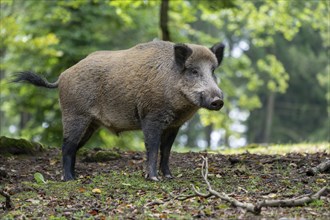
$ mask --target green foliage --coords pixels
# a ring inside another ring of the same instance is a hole
[[[311,203],[311,206],[316,207],[323,207],[324,205],[324,201],[319,199],[320,200],[316,200]]]
[[[261,84],[265,84],[267,85],[267,89],[272,92],[279,92],[283,93],[287,90],[288,85],[287,81],[289,80],[289,76],[288,73],[286,73],[284,68],[281,62],[278,61],[274,55],[268,55],[263,59],[259,59],[257,62],[257,66],[259,71],[267,74],[269,79],[267,83],[260,81],[259,80],[259,85]]]
[[[272,130],[270,142],[289,142],[329,140],[329,126],[325,119],[329,117],[329,103],[325,97],[329,92],[328,82],[329,74],[326,70],[328,61],[328,57],[326,51],[322,50],[322,39],[320,35],[313,32],[310,26],[304,24],[297,35],[293,38],[292,42],[287,41],[280,35],[275,35],[274,40],[277,46],[266,49],[272,51],[288,73],[290,78],[286,80],[288,87],[285,93],[278,93],[275,100]],[[264,107],[257,111],[253,111],[248,121],[250,129],[248,132],[249,138],[251,142],[262,142],[262,136],[265,126],[264,122],[267,114],[267,109]],[[250,57],[255,60],[261,59],[265,56],[266,50],[253,47],[249,53]],[[262,94],[266,94],[265,90],[262,90],[258,92],[260,97],[264,96],[262,102],[265,107],[268,99]]]
[[[38,140],[50,145],[59,145],[61,141],[61,130],[60,115],[57,92],[36,88],[30,85],[9,83],[14,72],[25,70],[31,70],[41,73],[50,81],[55,81],[60,73],[77,62],[91,52],[97,50],[127,48],[142,41],[151,40],[157,33],[157,21],[152,19],[145,20],[145,17],[154,17],[156,14],[155,10],[148,10],[147,6],[154,7],[155,3],[144,4],[142,0],[132,8],[126,1],[56,1],[24,1],[24,3],[14,0],[11,4],[1,3],[1,23],[2,27],[1,37],[4,41],[2,53],[1,71],[5,74],[1,82],[1,109],[4,113],[4,119],[1,123],[1,134],[8,135],[18,135],[28,139]],[[110,137],[114,145],[122,145],[118,138]],[[8,129],[12,124],[17,127],[16,132],[10,133]],[[27,120],[22,120],[22,112],[27,116]],[[31,14],[20,13],[20,11],[35,12]],[[102,143],[107,138],[102,138],[98,143]],[[128,38],[124,36],[135,36],[135,38]]]
[[[319,52],[329,47],[329,24],[326,18],[329,13],[329,4],[325,1],[302,1],[298,0],[284,1],[259,1],[231,0],[216,1],[208,0],[186,0],[182,1],[170,1],[169,26],[173,41],[198,43],[208,46],[220,41],[226,42],[226,56],[222,65],[215,73],[220,79],[220,87],[225,93],[225,107],[220,113],[201,110],[199,119],[204,126],[212,125],[214,129],[222,129],[224,133],[224,145],[230,145],[228,139],[232,136],[240,137],[245,135],[230,128],[238,120],[227,116],[235,110],[252,114],[247,124],[249,140],[253,140],[263,128],[267,93],[276,93],[276,100],[284,100],[285,95],[290,94],[290,102],[295,95],[309,103],[314,99],[324,118],[324,107],[330,112],[329,102],[330,98],[328,78],[329,69],[326,52]],[[62,140],[59,104],[57,92],[34,87],[30,85],[9,83],[14,72],[25,70],[32,70],[42,74],[50,81],[55,81],[61,72],[73,65],[93,51],[124,49],[139,43],[148,41],[161,36],[159,29],[159,6],[161,1],[144,0],[110,1],[91,0],[45,1],[26,0],[0,1],[1,35],[0,51],[1,55],[0,76],[1,93],[0,98],[1,135],[18,136],[39,141],[49,145],[59,146]],[[297,121],[288,119],[282,115],[275,115],[276,120],[273,141],[296,141],[310,133],[317,140],[325,140],[326,124],[318,119],[315,126],[305,132],[291,135],[285,139],[279,132],[286,133],[287,121],[294,124],[292,131],[303,126],[298,121],[304,121],[301,116]],[[102,145],[133,148],[141,148],[143,145],[141,133],[132,132],[119,138],[101,129],[88,145]],[[307,91],[314,95],[309,96],[296,89],[298,84],[302,88],[305,82],[309,82]],[[202,126],[196,126],[195,138],[201,139]],[[310,47],[308,41],[319,42]],[[188,129],[180,135],[192,134]],[[299,76],[305,77],[301,82]]]

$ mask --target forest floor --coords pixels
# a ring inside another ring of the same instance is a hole
[[[202,156],[209,158],[209,180],[215,190],[226,193],[242,202],[254,202],[266,199],[280,199],[291,198],[314,193],[330,182],[330,174],[326,173],[313,176],[306,176],[306,170],[319,164],[325,159],[330,159],[329,151],[310,153],[291,153],[283,155],[270,155],[246,153],[222,155],[224,154],[201,152],[173,153],[170,162],[175,179],[169,180],[163,180],[159,182],[145,181],[143,172],[145,161],[145,152],[117,151],[120,157],[106,162],[83,162],[82,157],[78,157],[76,168],[78,180],[66,182],[61,181],[61,155],[59,149],[49,149],[34,156],[0,156],[0,187],[6,190],[11,196],[14,208],[10,210],[4,210],[4,197],[0,196],[0,219],[158,219],[162,218],[171,219],[189,219],[193,218],[210,219],[267,219],[271,218],[284,219],[294,218],[298,219],[330,219],[330,195],[329,191],[318,200],[301,207],[286,208],[282,207],[264,208],[258,216],[213,197],[206,198],[194,197],[181,201],[176,196],[193,194],[191,183],[204,193],[207,187],[201,175]],[[41,173],[46,182],[36,182],[35,173]]]

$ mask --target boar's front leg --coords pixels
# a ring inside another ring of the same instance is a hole
[[[170,171],[168,163],[169,163],[170,152],[174,141],[178,132],[179,128],[169,128],[165,130],[164,131],[161,137],[160,154],[161,154],[160,169],[165,178],[173,178],[173,177]]]
[[[146,178],[147,178],[154,181],[159,181],[157,173],[157,166],[158,150],[160,145],[161,139],[162,129],[160,124],[156,121],[152,121],[146,120],[143,124],[142,128],[144,135],[147,158],[146,174]]]

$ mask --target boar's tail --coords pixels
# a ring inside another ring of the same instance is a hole
[[[32,72],[28,71],[24,72],[19,72],[17,73],[15,79],[11,82],[28,82],[35,85],[36,86],[50,88],[57,88],[58,86],[58,80],[54,83],[49,83],[47,80],[40,76]]]

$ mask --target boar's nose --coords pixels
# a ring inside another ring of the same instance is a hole
[[[211,105],[211,108],[215,110],[220,110],[223,106],[224,104],[223,100],[222,100],[218,97],[214,97],[210,105]]]

